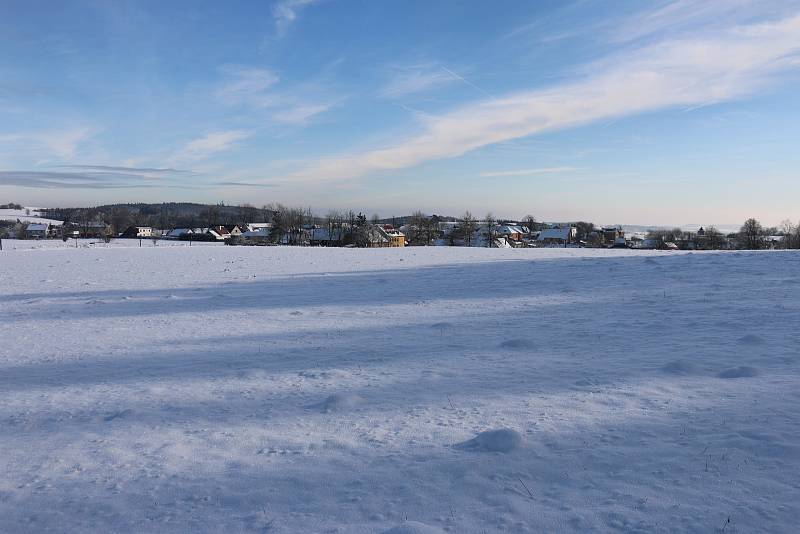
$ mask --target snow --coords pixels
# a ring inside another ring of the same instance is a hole
[[[795,532],[800,508],[800,379],[800,255],[794,252],[688,253],[625,250],[440,248],[354,249],[226,246],[122,240],[106,244],[4,241],[0,267],[0,532],[278,532],[401,533],[566,532]]]
[[[522,442],[522,437],[517,431],[505,428],[504,429],[490,430],[479,433],[475,438],[456,445],[460,449],[484,452],[496,452],[505,453],[510,452],[518,448]]]
[[[59,226],[63,224],[63,221],[56,220],[42,217],[39,214],[40,208],[35,208],[30,207],[19,210],[7,208],[0,209],[0,221],[4,221],[39,224],[49,224],[55,226]]]

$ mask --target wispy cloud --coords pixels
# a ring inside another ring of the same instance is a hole
[[[14,145],[19,148],[30,148],[42,151],[50,157],[56,157],[67,161],[74,157],[80,145],[98,132],[96,128],[86,127],[80,127],[71,129],[39,132],[28,132],[0,135],[0,142],[9,145]]]
[[[186,187],[192,185],[186,183],[187,178],[199,176],[194,171],[157,167],[134,167],[86,164],[88,165],[61,165],[56,168],[69,170],[59,171],[37,171],[21,170],[0,171],[0,185],[11,185],[30,188],[47,189],[126,189],[150,187]]]
[[[768,87],[778,74],[796,67],[800,43],[800,14],[766,23],[737,26],[713,32],[704,37],[660,41],[636,50],[615,54],[586,67],[580,80],[547,89],[516,93],[472,104],[440,116],[422,118],[420,133],[398,141],[386,147],[323,160],[312,166],[285,177],[286,181],[342,181],[378,172],[409,167],[431,160],[455,157],[482,147],[543,132],[579,126],[593,122],[673,107],[687,107],[738,99]]]
[[[271,71],[266,69],[240,66],[225,66],[221,70],[229,79],[217,90],[217,98],[226,104],[231,105],[241,104],[260,105],[266,104],[258,101],[264,91],[279,82],[279,77]]]
[[[286,124],[297,125],[305,124],[315,116],[326,111],[332,107],[332,104],[299,104],[273,114],[272,117],[275,121]]]
[[[62,172],[40,171],[0,171],[0,185],[10,185],[22,187],[44,189],[119,189],[152,187],[153,183],[144,176],[132,173],[112,172]]]
[[[275,184],[261,183],[238,182],[236,181],[222,181],[216,182],[211,185],[224,186],[239,187],[243,187],[266,188],[275,187]]]
[[[272,13],[275,24],[276,32],[279,37],[283,36],[291,25],[297,20],[299,11],[308,6],[319,2],[319,0],[280,0],[273,6]]]
[[[76,165],[60,165],[59,168],[80,169],[80,170],[99,171],[126,172],[134,173],[155,174],[161,175],[164,174],[170,175],[179,174],[195,174],[193,171],[170,168],[159,168],[137,167],[119,166],[97,165]]]
[[[258,110],[266,119],[280,124],[299,125],[307,124],[312,118],[334,107],[342,99],[318,95],[319,84],[308,83],[295,87],[278,87],[280,79],[276,74],[267,69],[238,66],[226,66],[221,69],[226,78],[216,93],[217,99],[226,105]]]
[[[221,152],[226,151],[234,147],[238,142],[247,138],[252,134],[243,130],[229,130],[210,133],[200,138],[191,141],[185,144],[172,159],[177,160],[195,160],[204,159]]]
[[[613,41],[625,42],[651,36],[657,36],[667,32],[674,34],[694,30],[700,27],[707,29],[729,26],[739,20],[744,20],[752,16],[776,15],[785,14],[787,8],[796,10],[797,4],[795,0],[769,0],[758,2],[750,0],[672,0],[655,9],[644,10],[616,24],[607,23]]]
[[[502,177],[525,176],[547,174],[568,173],[577,170],[575,167],[552,167],[548,168],[543,168],[525,169],[501,171],[495,171],[485,172],[480,174],[481,177]]]

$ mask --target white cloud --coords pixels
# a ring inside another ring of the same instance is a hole
[[[668,31],[673,33],[692,30],[702,27],[706,29],[729,26],[739,20],[745,20],[750,17],[769,15],[785,15],[787,9],[797,9],[797,0],[763,0],[756,2],[749,0],[673,0],[656,9],[645,11],[630,17],[620,24],[614,24],[612,40],[623,42],[660,34]]]
[[[12,145],[18,150],[26,150],[31,149],[44,151],[49,156],[68,161],[74,157],[80,145],[98,132],[96,128],[86,127],[79,127],[74,129],[18,133],[0,135],[0,143]]]
[[[289,26],[297,20],[299,10],[307,6],[318,2],[320,0],[281,0],[273,6],[272,13],[278,36],[284,35]]]
[[[326,111],[332,107],[332,104],[322,104],[301,104],[290,107],[277,112],[272,115],[273,120],[284,124],[299,125],[306,124],[310,119],[319,114]]]
[[[238,142],[250,136],[249,132],[241,130],[230,130],[210,133],[202,137],[186,143],[183,147],[173,158],[173,160],[194,160],[207,158],[213,155],[230,149]]]
[[[228,66],[221,69],[228,77],[216,92],[216,97],[224,104],[230,106],[240,106],[258,110],[261,118],[281,124],[300,125],[308,123],[312,118],[336,105],[337,99],[321,96],[317,92],[323,87],[319,83],[308,83],[288,89],[273,87],[279,83],[279,77],[270,70],[258,68],[238,66]]]
[[[551,174],[571,172],[577,170],[575,167],[551,167],[549,168],[521,169],[517,170],[483,172],[479,175],[482,177],[500,177],[523,176],[546,174]]]
[[[800,46],[800,14],[773,22],[729,28],[704,38],[665,40],[635,51],[617,54],[588,66],[582,80],[542,90],[523,92],[486,100],[440,116],[424,118],[420,133],[386,147],[323,160],[310,167],[287,176],[287,181],[343,181],[378,172],[409,167],[431,160],[455,157],[485,146],[538,133],[579,126],[587,123],[673,107],[685,107],[734,100],[763,89],[780,73],[795,67]]]
[[[226,105],[248,104],[263,105],[262,98],[265,90],[273,86],[279,81],[279,77],[269,70],[249,67],[227,67],[222,69],[231,79],[221,86],[215,95]]]

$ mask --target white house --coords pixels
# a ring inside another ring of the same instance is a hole
[[[170,230],[166,235],[166,238],[171,239],[180,239],[181,236],[188,235],[193,233],[192,229],[188,228],[178,228]]]
[[[150,238],[153,234],[153,227],[137,226],[130,226],[122,233],[121,237],[126,238]]]
[[[264,222],[260,223],[249,223],[246,225],[247,231],[252,232],[256,232],[264,230],[268,230],[272,227],[272,223]]]
[[[551,245],[565,245],[574,243],[576,241],[577,233],[577,228],[573,227],[564,227],[562,228],[551,228],[542,230],[537,238],[537,243],[544,246]]]
[[[48,237],[48,233],[50,228],[50,225],[46,223],[33,223],[27,225],[26,231],[28,238],[33,239],[44,239]]]

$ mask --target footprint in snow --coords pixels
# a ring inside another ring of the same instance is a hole
[[[103,419],[104,421],[109,422],[121,418],[127,417],[133,413],[131,409],[126,409],[106,415]]]
[[[506,428],[491,430],[482,432],[472,439],[456,444],[455,448],[463,450],[478,452],[493,452],[508,453],[518,448],[522,443],[522,436],[514,430]]]
[[[753,367],[745,366],[741,366],[728,369],[721,372],[717,375],[720,378],[727,379],[731,379],[753,377],[757,376],[759,374],[757,369]]]
[[[697,367],[692,363],[681,360],[675,360],[664,364],[661,368],[661,370],[666,373],[676,375],[689,375],[698,373]]]
[[[336,394],[332,394],[323,401],[309,406],[308,408],[321,411],[322,413],[326,413],[346,411],[355,408],[364,400],[356,394],[350,393],[338,393]]]

